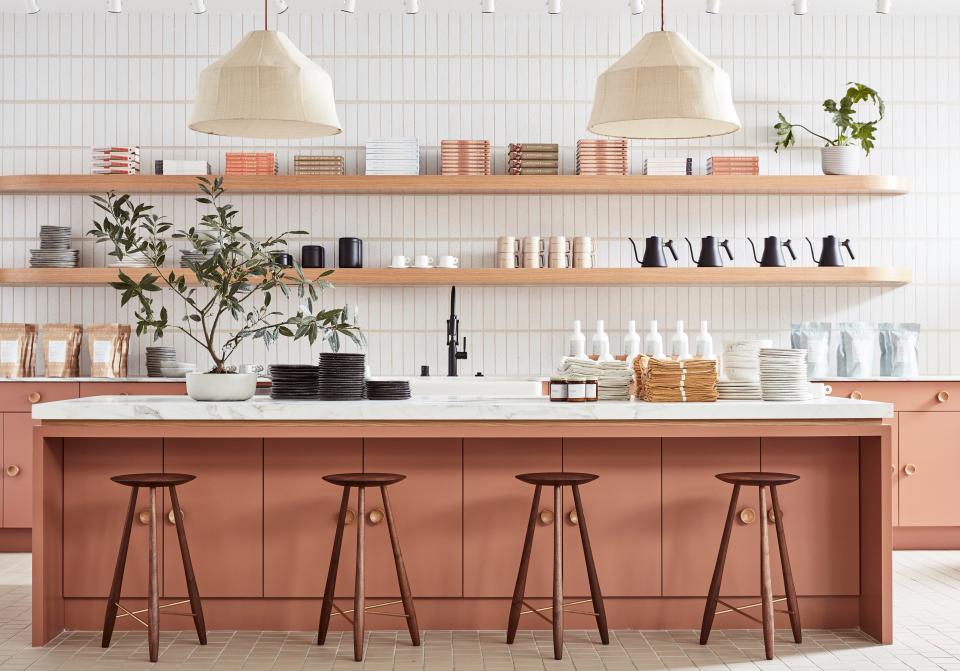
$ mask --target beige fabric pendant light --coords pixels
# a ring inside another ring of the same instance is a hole
[[[284,33],[266,30],[250,32],[228,53],[207,67],[199,76],[193,112],[189,127],[195,131],[216,135],[252,138],[303,138],[336,135],[342,132],[335,105],[332,80],[328,73],[298,50]],[[264,4],[265,26],[267,8]]]
[[[601,74],[597,81],[595,98],[588,129],[595,134],[625,138],[660,139],[696,138],[727,134],[739,130],[741,125],[733,103],[730,79],[726,73],[702,54],[684,37],[678,33],[663,30],[663,10],[661,6],[661,31],[646,34],[638,44]]]

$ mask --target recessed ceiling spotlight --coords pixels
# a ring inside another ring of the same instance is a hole
[[[282,14],[288,10],[289,6],[287,0],[275,0],[275,3],[277,14]]]
[[[808,4],[807,0],[793,0],[793,13],[796,15],[803,15],[807,14],[808,10]]]
[[[355,13],[356,9],[356,0],[343,0],[341,11],[345,13]]]
[[[122,13],[122,0],[107,0],[107,10],[109,13],[113,13],[117,14]]]
[[[204,14],[207,10],[206,0],[191,0],[191,6],[193,13],[198,14]]]
[[[40,7],[37,0],[25,0],[25,10],[27,14],[35,14],[40,11]]]
[[[547,10],[549,14],[562,14],[562,0],[547,0]]]
[[[889,14],[891,10],[892,4],[892,0],[877,0],[876,7],[876,13],[885,14]]]
[[[705,9],[706,13],[713,14],[720,14],[720,0],[707,0]]]
[[[636,15],[643,13],[644,9],[644,4],[643,0],[629,0],[629,7],[631,14]]]
[[[495,0],[481,0],[481,13],[495,13]]]
[[[420,0],[403,0],[404,12],[408,14],[415,14],[419,13],[420,9]]]

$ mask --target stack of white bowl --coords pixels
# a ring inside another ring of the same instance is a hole
[[[722,360],[723,364],[723,374],[718,384],[718,391],[720,400],[761,400],[759,353],[762,348],[772,347],[772,341],[768,339],[754,340],[738,341],[725,344]]]

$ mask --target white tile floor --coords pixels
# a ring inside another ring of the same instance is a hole
[[[922,669],[960,669],[960,552],[904,552],[895,554],[894,616],[896,644],[880,647],[857,632],[805,631],[803,645],[793,645],[787,632],[778,633],[777,660],[765,661],[759,633],[740,630],[715,631],[708,647],[697,645],[697,631],[612,631],[610,646],[600,646],[595,632],[568,631],[565,660],[553,661],[549,631],[521,632],[513,647],[503,644],[503,632],[426,631],[422,648],[411,648],[405,633],[371,632],[362,669],[500,671],[541,669],[586,671],[640,669],[784,669],[840,671]],[[315,646],[313,632],[211,632],[208,646],[197,646],[193,634],[162,634],[160,663],[152,666],[148,661],[144,633],[118,633],[110,650],[102,650],[97,632],[66,633],[44,649],[30,648],[30,571],[29,554],[0,554],[0,669],[77,670],[175,669],[184,671],[256,669],[291,671],[298,669],[360,669],[352,659],[352,637],[348,634],[331,634],[326,647]]]

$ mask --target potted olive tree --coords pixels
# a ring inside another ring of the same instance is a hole
[[[151,211],[154,206],[133,203],[128,195],[90,196],[107,215],[87,233],[99,242],[112,241],[119,262],[129,255],[143,255],[152,270],[137,280],[119,270],[118,281],[110,284],[121,293],[121,306],[133,300],[138,302],[136,334],[152,333],[159,340],[167,329],[179,330],[209,353],[213,366],[208,372],[187,374],[187,392],[195,400],[247,400],[256,393],[256,373],[235,373],[226,363],[244,339],[260,339],[268,346],[282,337],[307,340],[312,344],[320,337],[335,351],[339,351],[341,335],[361,346],[366,344],[361,330],[347,322],[344,309],[321,310],[318,305],[321,292],[332,286],[326,278],[334,271],[326,271],[316,279],[307,278],[299,264],[287,268],[275,256],[286,249],[288,236],[307,234],[303,231],[289,231],[257,241],[235,222],[238,212],[232,205],[220,203],[224,192],[221,177],[211,181],[199,177],[198,186],[203,195],[196,201],[213,207],[213,212],[202,217],[197,226],[172,232],[171,238],[188,240],[194,253],[185,257],[187,266],[195,274],[197,286],[193,286],[181,273],[162,269],[171,249],[166,237],[173,225]],[[154,299],[166,287],[182,302],[184,313],[179,323],[170,325],[166,307],[155,308]],[[275,290],[300,300],[300,310],[292,317],[271,308]],[[228,319],[234,322],[231,334],[222,333]]]
[[[821,151],[822,173],[829,175],[856,175],[859,171],[860,149],[868,156],[875,144],[875,135],[878,123],[884,118],[885,104],[875,90],[863,84],[850,82],[846,92],[839,102],[829,98],[823,102],[823,110],[830,114],[832,122],[836,129],[836,135],[832,138],[815,132],[803,125],[789,122],[782,113],[778,111],[779,121],[773,126],[779,138],[775,146],[775,151],[792,146],[795,141],[794,129],[799,128],[824,141],[825,145]],[[878,118],[868,121],[857,121],[853,118],[856,113],[855,105],[865,101],[873,103],[877,107]]]

